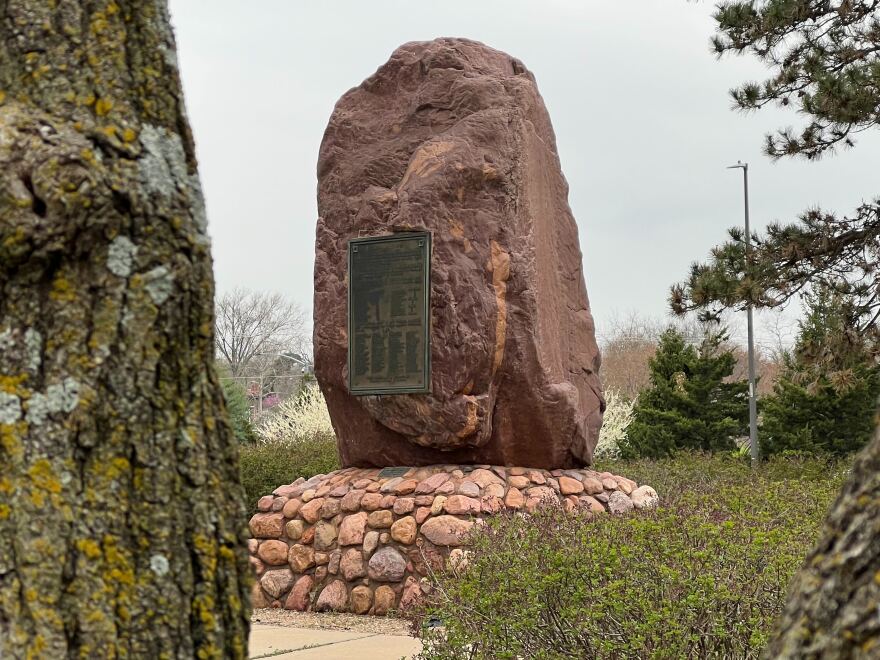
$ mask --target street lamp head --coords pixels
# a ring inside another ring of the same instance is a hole
[[[740,169],[747,170],[748,168],[748,163],[742,163],[742,162],[738,160],[736,165],[732,165],[727,167],[727,169]]]

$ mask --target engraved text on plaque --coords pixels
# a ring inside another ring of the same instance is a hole
[[[350,393],[358,394],[426,393],[430,388],[430,233],[409,233],[354,239],[349,242],[349,298],[348,302],[349,336],[348,366]]]

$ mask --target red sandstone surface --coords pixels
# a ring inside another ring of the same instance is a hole
[[[314,313],[315,373],[326,398],[345,466],[426,465],[440,463],[523,465],[551,468],[577,467],[591,463],[604,408],[598,372],[600,362],[582,269],[577,228],[567,201],[568,187],[560,167],[553,129],[533,74],[517,59],[479,43],[459,38],[401,45],[376,73],[338,100],[321,145],[318,167],[319,220],[317,225]],[[347,249],[350,238],[416,230],[432,232],[431,319],[432,393],[359,397],[347,393]]]

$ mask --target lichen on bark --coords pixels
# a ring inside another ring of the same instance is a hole
[[[880,429],[873,440],[856,459],[850,476],[828,514],[819,541],[790,585],[787,603],[777,624],[776,632],[765,654],[767,659],[824,658],[880,658]]]
[[[0,466],[0,657],[177,658],[246,657],[251,579],[245,550],[246,518],[238,477],[237,450],[213,364],[213,277],[194,149],[183,106],[173,38],[164,0],[119,2],[104,0],[0,0]]]

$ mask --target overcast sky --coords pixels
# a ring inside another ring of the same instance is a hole
[[[744,80],[762,78],[763,67],[750,57],[717,59],[709,52],[713,3],[660,0],[620,2],[569,0],[356,1],[228,0],[170,0],[186,97],[207,203],[218,291],[235,287],[279,291],[311,310],[316,194],[316,159],[322,135],[337,98],[374,72],[403,42],[447,36],[473,38],[517,57],[533,71],[554,124],[563,170],[570,185],[570,203],[579,226],[587,287],[600,335],[614,316],[634,311],[656,318],[666,316],[668,287],[686,275],[689,264],[724,239],[726,227],[742,222],[741,174],[724,167],[739,160],[749,161],[752,221],[758,228],[773,220],[789,220],[811,205],[847,211],[878,193],[879,136],[862,137],[855,149],[817,163],[790,160],[773,163],[761,154],[762,135],[776,127],[800,123],[793,113],[772,109],[748,116],[731,110],[728,89]]]

